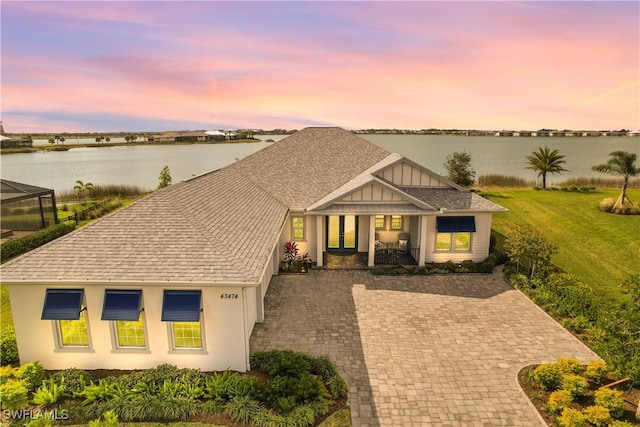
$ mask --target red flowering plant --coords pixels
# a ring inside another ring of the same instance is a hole
[[[284,244],[284,261],[281,262],[280,267],[280,271],[285,272],[297,273],[302,272],[307,272],[311,266],[312,262],[308,253],[300,254],[300,252],[296,242],[289,241]]]

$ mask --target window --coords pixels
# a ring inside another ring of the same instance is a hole
[[[89,338],[88,325],[86,317],[86,309],[82,308],[84,304],[84,291],[81,289],[48,289],[46,292],[42,315],[42,320],[51,320],[55,321],[55,328],[57,335],[58,347],[90,347]]]
[[[376,215],[375,218],[375,229],[378,230],[384,230],[385,228],[385,216],[383,215]]]
[[[474,216],[444,216],[436,218],[437,229],[436,246],[436,251],[471,251],[471,233],[476,231]]]
[[[177,350],[184,349],[203,349],[201,314],[201,291],[175,291],[165,290],[164,294],[161,320],[170,322],[170,330],[171,340],[173,348]]]
[[[114,340],[116,348],[125,348],[146,347],[144,320],[142,314],[142,290],[106,290],[103,305],[102,320],[108,320],[113,321],[112,326],[112,330],[114,334]]]
[[[86,310],[81,313],[78,320],[58,320],[59,343],[61,347],[89,347],[89,339],[86,315]]]
[[[391,230],[403,230],[403,217],[398,215],[392,215],[391,218]]]
[[[117,348],[146,348],[145,331],[143,313],[141,312],[137,321],[114,321],[114,327]]]
[[[456,251],[467,251],[471,250],[471,232],[462,232],[458,233],[437,233],[436,242],[436,251],[451,251],[452,249]]]
[[[292,224],[292,240],[296,240],[298,241],[306,239],[305,234],[305,216],[295,216],[291,218]]]
[[[173,340],[174,348],[179,349],[202,348],[202,343],[201,326],[200,322],[172,322]]]

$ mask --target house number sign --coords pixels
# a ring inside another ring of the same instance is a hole
[[[238,294],[236,293],[224,293],[220,295],[221,300],[222,299],[238,299]]]

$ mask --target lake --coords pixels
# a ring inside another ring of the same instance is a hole
[[[74,148],[65,152],[42,152],[2,155],[0,162],[2,178],[48,188],[52,188],[58,192],[71,191],[77,180],[99,184],[118,184],[137,185],[151,190],[157,186],[159,173],[165,164],[169,166],[174,183],[220,168],[271,144],[263,140],[270,138],[277,141],[286,136],[258,135],[262,141],[257,143],[172,145],[120,146],[92,148]],[[640,158],[640,137],[562,137],[550,138],[520,137],[472,137],[448,135],[359,135],[364,138],[390,151],[402,154],[438,173],[443,173],[446,156],[456,151],[467,151],[472,156],[472,167],[478,175],[496,173],[534,179],[535,172],[525,169],[525,156],[544,144],[559,151],[566,156],[566,172],[560,175],[550,175],[547,180],[552,184],[572,177],[591,176],[605,176],[590,170],[592,165],[605,162],[610,152],[620,150],[636,153]]]

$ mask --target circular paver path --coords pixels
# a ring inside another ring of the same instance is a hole
[[[350,270],[313,270],[307,275],[281,275],[273,278],[265,300],[265,322],[255,326],[251,339],[251,350],[286,348],[316,354],[327,354],[334,360],[349,384],[349,402],[354,426],[442,426],[481,425],[536,426],[544,424],[519,388],[515,375],[523,366],[548,361],[564,356],[574,357],[584,362],[599,358],[595,354],[525,297],[506,283],[499,271],[491,275],[373,276],[368,271]]]

